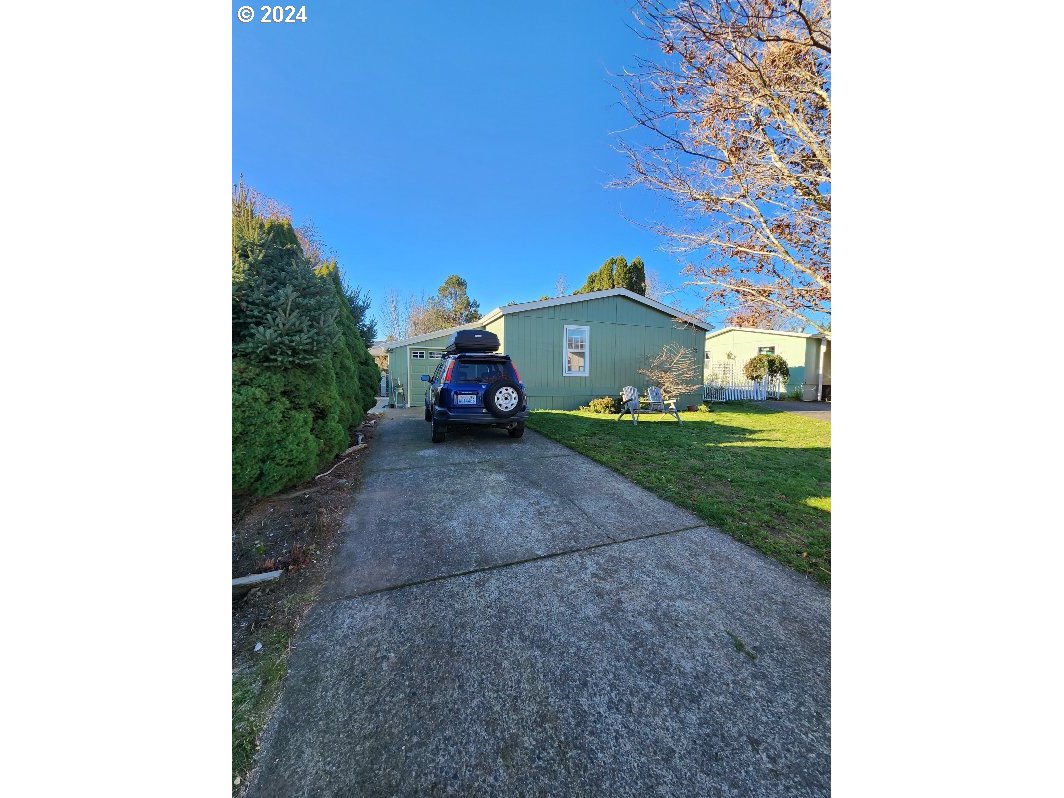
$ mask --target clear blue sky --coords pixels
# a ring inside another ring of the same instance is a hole
[[[368,288],[377,307],[390,287],[404,294],[431,294],[453,272],[468,280],[470,295],[485,312],[502,304],[553,295],[557,277],[564,273],[571,293],[611,255],[639,256],[669,284],[681,283],[676,257],[660,251],[661,240],[624,217],[644,222],[671,218],[674,212],[667,199],[639,190],[604,189],[604,183],[625,173],[625,159],[614,150],[615,132],[631,124],[609,77],[634,63],[635,54],[653,54],[632,30],[627,0],[520,3],[483,1],[381,3],[320,1],[307,4],[306,24],[242,24],[233,19],[233,180],[242,172],[250,185],[291,207],[296,225],[311,220],[337,255],[347,283]],[[669,300],[685,309],[698,305],[692,292]]]

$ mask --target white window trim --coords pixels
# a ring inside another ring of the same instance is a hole
[[[581,377],[586,378],[590,376],[590,327],[585,325],[565,325],[563,330],[562,353],[562,375],[568,377]],[[583,330],[585,333],[585,341],[584,360],[585,370],[582,372],[570,372],[568,369],[568,339],[570,330]]]
[[[426,352],[423,350],[411,350],[411,357],[414,359],[426,359]]]
[[[759,351],[757,354],[775,354],[775,344],[767,345],[759,345],[757,350],[768,348],[774,350],[770,353],[763,353]]]

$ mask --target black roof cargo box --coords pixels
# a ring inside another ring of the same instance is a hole
[[[470,330],[459,330],[453,336],[446,349],[447,354],[453,354],[465,352],[488,353],[497,351],[500,345],[497,335],[491,332],[483,330],[472,329]]]

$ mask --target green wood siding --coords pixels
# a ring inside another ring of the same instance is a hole
[[[607,297],[514,313],[501,317],[502,331],[494,330],[505,343],[503,351],[512,357],[526,387],[530,408],[572,410],[597,397],[618,396],[623,385],[633,385],[643,390],[648,382],[638,371],[648,357],[658,353],[666,343],[677,342],[694,350],[696,362],[702,362],[704,347],[704,329],[682,326],[666,314],[623,297]],[[563,376],[564,329],[566,325],[589,326],[588,356],[589,376]],[[678,405],[698,404],[701,400],[701,389],[678,398]]]
[[[402,346],[389,351],[389,366],[392,379],[401,382],[406,393],[406,401],[411,406],[420,406],[423,401],[426,384],[420,380],[421,374],[431,374],[440,360],[427,357],[429,352],[442,352],[450,339],[451,335],[443,335],[416,343]],[[426,355],[425,359],[415,359],[409,356],[412,351],[424,351]]]
[[[581,301],[504,315],[483,326],[500,338],[500,352],[512,357],[527,391],[530,408],[572,410],[600,396],[618,396],[623,385],[634,385],[644,392],[648,381],[637,371],[650,356],[657,354],[666,343],[675,342],[692,349],[697,363],[704,361],[705,331],[700,328],[682,325],[666,314],[624,297],[617,296]],[[431,374],[439,360],[415,360],[408,357],[411,350],[443,350],[451,335],[441,336],[390,350],[391,376],[403,383],[410,406],[419,406],[423,400],[425,384],[419,380],[421,374]],[[562,375],[565,325],[587,326],[589,330],[588,354],[589,376]],[[698,405],[702,397],[700,389],[676,399],[679,406]]]

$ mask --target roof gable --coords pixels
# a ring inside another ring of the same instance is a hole
[[[419,335],[398,341],[388,342],[385,345],[388,350],[428,340],[444,335],[450,335],[461,329],[482,327],[504,316],[534,310],[578,302],[595,300],[609,297],[620,296],[644,305],[705,331],[711,330],[709,325],[685,312],[623,288],[614,288],[604,290],[504,306],[496,308],[475,322]]]
[[[477,327],[481,325],[481,321],[443,329],[427,333],[396,341],[386,342],[385,347],[388,351],[407,345],[424,342],[435,338],[447,335],[452,335],[459,330]]]
[[[502,316],[584,301],[592,301],[603,298],[620,296],[644,305],[703,330],[710,330],[707,324],[685,312],[623,288],[610,289],[505,306],[495,309],[480,320],[477,324],[486,324]]]

